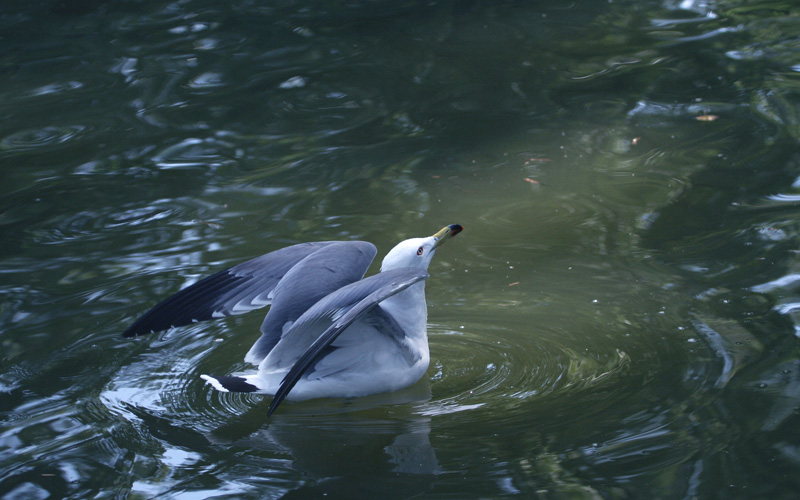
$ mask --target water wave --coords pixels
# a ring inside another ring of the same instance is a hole
[[[87,127],[79,125],[61,127],[51,126],[35,129],[29,129],[7,136],[0,141],[0,150],[8,152],[23,152],[41,150],[49,150],[60,145],[66,144],[81,139],[87,130]]]
[[[219,345],[213,341],[213,333],[204,328],[192,327],[173,330],[153,339],[140,339],[149,343],[146,349],[115,373],[98,398],[108,410],[128,421],[141,421],[143,416],[178,415],[171,425],[192,424],[207,428],[212,428],[223,423],[230,410],[237,410],[226,398],[219,405],[208,405],[208,391],[203,387],[201,362]],[[138,340],[127,340],[132,344]]]
[[[446,335],[435,335],[432,340],[432,348],[436,354],[435,358],[447,360],[434,363],[433,386],[433,399],[420,408],[421,415],[435,416],[487,407],[495,409],[499,407],[514,408],[527,401],[538,400],[553,395],[563,396],[606,384],[615,385],[615,377],[623,375],[630,367],[630,355],[618,349],[612,354],[601,356],[584,354],[563,345],[539,338],[533,343],[520,336],[504,336],[501,342],[494,336],[477,336],[452,332]]]

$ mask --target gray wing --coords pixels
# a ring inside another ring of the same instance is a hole
[[[269,407],[268,416],[272,414],[296,384],[305,371],[323,356],[328,346],[346,329],[355,321],[368,313],[382,301],[416,283],[429,277],[426,271],[416,268],[402,268],[381,273],[347,286],[322,299],[297,320],[287,335],[303,337],[325,318],[333,319],[333,323],[317,338],[297,360],[284,378]],[[396,331],[386,333],[393,336],[398,335]]]
[[[291,246],[272,252],[237,265],[207,277],[173,295],[154,307],[134,322],[124,333],[124,337],[132,337],[213,318],[243,313],[270,304],[272,293],[286,273],[307,256],[337,242],[311,242]]]
[[[371,243],[359,241],[335,242],[305,257],[287,272],[274,289],[272,296],[272,305],[261,327],[262,335],[246,355],[245,361],[254,364],[259,364],[302,315],[324,297],[344,287],[362,279],[377,251]]]

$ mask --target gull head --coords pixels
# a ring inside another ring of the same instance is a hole
[[[463,230],[463,226],[456,224],[452,224],[443,228],[432,236],[405,240],[396,245],[385,257],[382,262],[381,271],[409,267],[427,269],[435,252],[444,242],[453,237]]]

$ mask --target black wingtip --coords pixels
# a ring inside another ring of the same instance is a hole
[[[268,409],[267,418],[270,418],[271,416],[276,410],[281,403],[285,398],[285,394],[280,396],[276,395],[273,399]]]

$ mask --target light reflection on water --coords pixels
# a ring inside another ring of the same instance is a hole
[[[0,8],[0,24],[13,48],[3,60],[0,207],[0,497],[289,497],[365,498],[542,496],[590,498],[729,496],[790,498],[796,492],[798,393],[797,195],[796,24],[784,5],[755,9],[726,2],[580,2],[567,5],[377,2],[319,5],[315,10],[242,1],[223,6],[208,2],[132,4],[94,2],[78,13],[62,2],[37,10]],[[204,275],[294,242],[328,239],[368,239],[384,254],[395,242],[450,223],[464,223],[466,231],[436,255],[428,285],[432,366],[424,380],[406,390],[364,398],[287,403],[267,421],[268,398],[211,392],[198,374],[235,372],[258,332],[260,314],[183,328],[130,342],[119,337],[125,326],[150,305]]]

